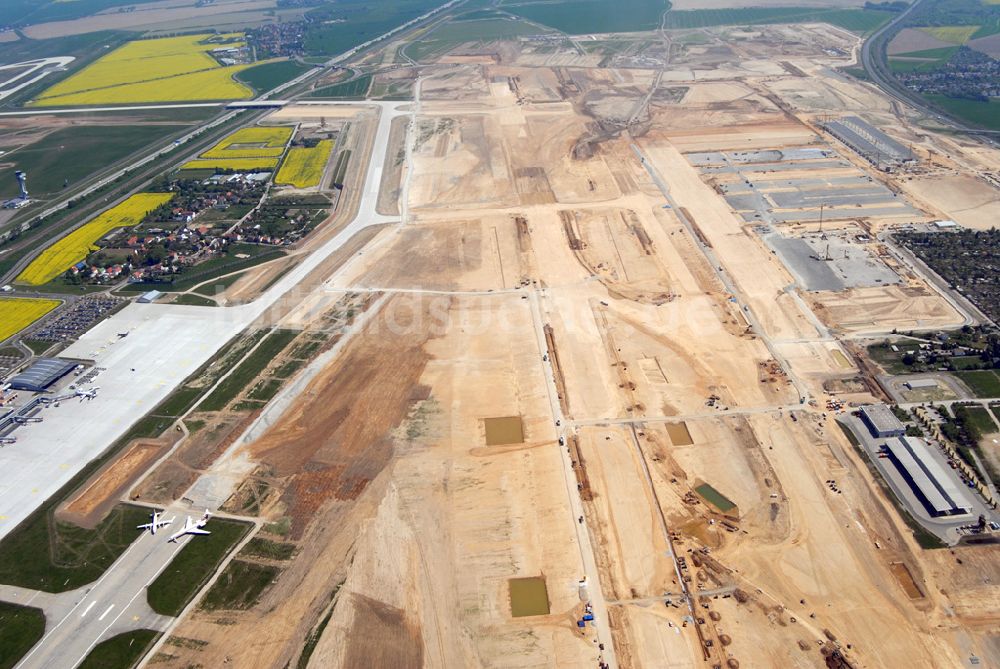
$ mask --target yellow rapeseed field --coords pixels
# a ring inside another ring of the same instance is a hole
[[[948,26],[926,27],[919,29],[942,41],[960,45],[965,44],[979,28],[978,24],[971,26]]]
[[[281,155],[285,146],[292,134],[294,128],[287,126],[253,126],[240,129],[229,135],[217,144],[201,154],[201,158],[240,158],[277,157]]]
[[[242,35],[237,33],[215,37],[207,34],[168,38],[132,41],[110,53],[65,80],[50,87],[30,104],[40,106],[205,100],[242,99],[253,95],[252,89],[232,79],[233,75],[250,65],[221,66],[208,52],[219,47],[243,46]]]
[[[53,280],[75,264],[84,259],[96,248],[93,244],[114,229],[136,225],[149,213],[173,197],[173,193],[139,193],[132,196],[59,240],[39,255],[17,278],[18,282],[30,285],[41,285]]]
[[[288,126],[253,126],[240,129],[230,134],[214,146],[202,153],[198,158],[183,165],[181,169],[231,169],[235,170],[272,169],[276,167],[288,141],[295,130]]]
[[[319,185],[324,169],[333,147],[333,142],[329,140],[322,140],[313,148],[294,148],[290,149],[275,179],[275,183],[288,184],[300,188],[305,188]]]
[[[58,306],[61,302],[51,299],[21,298],[14,298],[10,299],[0,299],[0,343],[27,327]]]
[[[181,168],[183,170],[206,169],[221,170],[231,169],[237,171],[242,170],[266,170],[275,168],[278,162],[278,158],[268,158],[264,158],[208,159],[195,159],[184,164]]]

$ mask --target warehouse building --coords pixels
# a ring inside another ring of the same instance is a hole
[[[857,117],[847,117],[826,123],[825,129],[877,168],[887,171],[905,164],[915,162],[915,156],[912,151],[865,121]]]
[[[878,438],[896,437],[905,434],[905,428],[885,403],[865,406],[860,409],[860,416],[874,436]]]
[[[75,369],[79,363],[72,361],[55,358],[41,358],[34,363],[26,370],[10,379],[9,382],[12,389],[36,392],[43,392],[60,379]]]
[[[953,471],[946,469],[938,459],[933,456],[927,443],[922,439],[904,436],[892,439],[886,444],[889,457],[925,508],[932,517],[951,516],[969,514],[973,506]]]

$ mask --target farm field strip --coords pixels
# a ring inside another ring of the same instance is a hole
[[[314,148],[291,148],[275,178],[276,183],[291,185],[301,189],[319,185],[327,162],[333,148],[333,142],[329,140],[322,140]]]
[[[204,152],[197,158],[184,164],[181,169],[231,169],[238,170],[271,169],[276,168],[287,143],[294,133],[294,128],[287,126],[255,126],[238,129]]]
[[[240,99],[252,96],[252,90],[231,76],[252,65],[223,66],[208,53],[220,47],[240,47],[245,44],[240,33],[215,36],[206,34],[147,40],[131,41],[45,91],[30,104],[38,106],[198,100],[213,99]]]
[[[0,299],[0,341],[3,341],[16,334],[41,318],[61,304],[58,300],[29,298]]]
[[[959,45],[964,44],[979,30],[980,26],[975,25],[969,26],[946,26],[924,27],[920,28],[920,30],[939,40]]]
[[[20,283],[31,285],[42,285],[52,280],[84,258],[93,250],[95,242],[113,230],[138,224],[147,214],[174,197],[172,193],[139,193],[132,196],[61,239],[48,248],[31,263],[16,279]]]

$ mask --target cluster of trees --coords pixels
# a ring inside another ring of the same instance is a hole
[[[997,278],[1000,274],[1000,229],[994,228],[986,231],[962,230],[951,233],[901,233],[894,237],[908,248],[943,278],[973,301],[979,309],[994,321],[1000,320],[1000,282]]]

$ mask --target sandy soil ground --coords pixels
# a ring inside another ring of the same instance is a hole
[[[86,528],[93,528],[98,524],[146,470],[172,446],[172,441],[165,439],[159,440],[137,440],[107,465],[103,467],[81,487],[78,493],[57,509],[56,514],[62,520],[76,524]]]
[[[917,177],[900,182],[900,186],[912,197],[928,202],[934,208],[946,212],[949,217],[965,227],[982,230],[993,228],[1000,219],[1000,188],[981,179],[966,174]]]
[[[319,636],[308,666],[595,666],[598,655],[593,628],[576,626],[586,598],[578,585],[592,549],[608,609],[618,667],[957,667],[971,654],[994,659],[997,592],[991,546],[922,552],[822,403],[833,394],[866,402],[865,374],[841,334],[960,323],[957,313],[905,268],[900,286],[802,294],[787,269],[685,156],[685,152],[827,146],[808,121],[821,110],[895,112],[868,89],[823,71],[825,57],[847,63],[852,42],[805,27],[717,30],[742,36],[725,54],[681,49],[662,95],[643,107],[652,72],[521,67],[516,45],[496,47],[499,59],[425,69],[410,192],[411,221],[382,229],[311,285],[301,305],[281,315],[285,322],[308,329],[329,301],[352,291],[371,296],[376,307],[308,370],[315,375],[249,438],[207,467],[208,476],[253,494],[268,535],[296,543],[299,551],[257,603],[245,612],[197,612],[178,627],[159,662],[164,666],[295,666],[306,637]],[[508,578],[544,576],[550,613],[513,618]],[[524,443],[487,446],[484,419],[522,417]],[[633,147],[663,179],[693,231],[670,208]],[[970,149],[964,160],[987,166],[995,155]],[[586,523],[593,545],[576,545],[579,523]],[[800,405],[793,376],[814,396]],[[789,55],[765,39],[787,35]],[[728,294],[716,272],[725,272],[739,294]],[[761,326],[754,332],[741,305],[749,306]],[[642,119],[622,133],[622,118]],[[692,619],[680,594],[690,590]],[[585,517],[574,517],[575,493]]]

